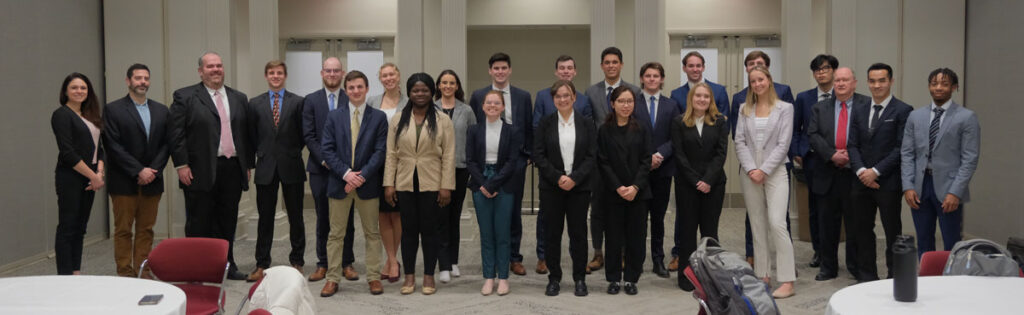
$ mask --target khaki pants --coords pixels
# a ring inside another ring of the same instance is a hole
[[[339,282],[342,277],[342,251],[346,234],[346,227],[350,211],[355,207],[362,225],[362,229],[364,233],[366,258],[365,262],[368,281],[380,280],[381,261],[383,248],[379,231],[379,198],[365,200],[358,197],[354,190],[343,199],[329,198],[330,230],[327,241],[328,263],[328,272],[326,276],[327,281]]]
[[[153,229],[157,216],[159,204],[162,194],[152,195],[144,195],[140,193],[136,195],[110,195],[112,201],[114,221],[114,254],[116,265],[116,271],[119,276],[137,277],[139,272],[138,268],[147,257],[151,249],[153,241]],[[133,224],[134,226],[134,241],[133,238]]]

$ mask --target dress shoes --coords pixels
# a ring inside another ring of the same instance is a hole
[[[381,281],[377,280],[374,280],[369,282],[369,290],[372,295],[379,295],[383,293],[383,289]]]
[[[621,290],[621,285],[617,282],[610,282],[607,288],[607,294],[614,295],[618,294]]]
[[[816,268],[820,267],[821,262],[821,258],[819,254],[816,252],[815,252],[810,263],[809,262],[809,267]]]
[[[343,275],[346,279],[350,281],[354,281],[359,280],[359,276],[355,269],[350,265],[351,266],[344,267],[343,270]]]
[[[546,274],[548,273],[548,269],[545,260],[539,260],[535,269],[536,273],[541,274]]]
[[[317,267],[317,268],[308,278],[309,281],[312,282],[323,280],[326,276],[327,268],[323,267]]]
[[[322,297],[328,297],[332,296],[338,292],[339,288],[338,283],[331,281],[327,280],[325,284],[320,293],[321,298]]]
[[[816,282],[817,281],[825,281],[833,279],[837,277],[837,274],[835,273],[819,272],[815,277]]]
[[[596,271],[601,269],[604,265],[604,260],[603,255],[599,254],[595,254],[595,255],[591,261],[587,265],[592,271]]]
[[[623,288],[624,292],[628,295],[635,295],[639,292],[638,291],[636,284],[631,282],[625,282],[625,284]]]
[[[257,267],[254,271],[249,274],[246,279],[247,282],[255,282],[261,280],[264,276],[264,268]]]
[[[248,277],[244,274],[236,270],[229,270],[226,277],[230,280],[246,280]]]
[[[668,266],[668,271],[672,271],[672,272],[680,270],[679,269],[679,257],[674,255]]]
[[[584,280],[577,280],[579,281],[575,281],[575,284],[574,295],[580,297],[586,296],[588,295],[588,291],[587,286]]]
[[[526,275],[526,271],[524,266],[523,266],[521,262],[511,262],[510,265],[510,269],[514,274],[522,276],[522,275]]]
[[[509,283],[507,279],[499,279],[498,284],[497,293],[499,296],[503,296],[508,294],[509,292],[510,294],[510,288]]]
[[[560,285],[558,281],[550,280],[549,281],[549,282],[547,286],[546,285],[545,295],[550,296],[556,296],[559,294],[560,290]]]
[[[657,260],[653,262],[653,271],[658,277],[665,278],[669,278],[670,276],[669,272],[666,268],[663,262],[659,260]]]

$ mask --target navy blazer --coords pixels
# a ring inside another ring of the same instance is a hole
[[[479,191],[479,187],[483,186],[487,191],[494,193],[500,190],[507,193],[516,192],[515,182],[509,180],[517,170],[525,166],[525,160],[522,154],[523,139],[515,136],[518,132],[514,126],[506,123],[502,124],[499,140],[498,159],[496,163],[497,173],[489,179],[485,179],[483,173],[486,162],[486,122],[469,126],[467,131],[466,152],[467,166],[470,176],[467,188],[473,192]]]
[[[729,99],[725,87],[719,84],[706,80],[704,81],[711,87],[716,107],[721,114],[725,116],[729,116]],[[687,102],[687,96],[690,90],[689,84],[685,82],[679,87],[671,91],[670,98],[679,105],[681,113],[685,113]]]
[[[347,102],[330,113],[325,124],[320,148],[324,158],[330,169],[330,174],[328,182],[328,197],[336,199],[344,199],[347,195],[344,190],[346,183],[343,178],[347,170],[362,171],[361,175],[365,180],[364,184],[355,190],[361,199],[370,199],[379,197],[383,183],[383,167],[386,156],[386,146],[388,126],[386,115],[383,111],[364,105],[359,131],[356,143],[355,158],[352,162],[351,125],[351,118]]]
[[[254,183],[258,185],[270,185],[274,183],[275,173],[283,184],[303,183],[307,178],[303,167],[302,152],[304,141],[302,130],[302,112],[303,98],[284,89],[283,97],[280,102],[278,125],[274,126],[272,106],[268,91],[250,99],[250,120],[249,124],[250,136],[255,145],[256,158],[254,177]]]
[[[523,153],[530,157],[533,140],[533,130],[532,126],[533,122],[532,114],[533,110],[531,96],[528,92],[514,86],[510,86],[510,99],[512,104],[506,104],[506,106],[511,106],[513,125],[520,136],[524,139],[523,148]],[[490,85],[473,92],[470,100],[469,105],[473,110],[477,117],[477,122],[484,122],[486,119],[481,106],[487,92],[492,91],[492,86]]]
[[[733,135],[733,138],[735,138],[736,125],[739,119],[739,108],[741,104],[745,102],[746,95],[748,94],[748,87],[746,87],[733,95],[731,105],[729,110],[726,114],[730,125],[730,131]],[[773,83],[778,99],[792,104],[794,100],[790,87],[787,85],[775,82]],[[796,116],[794,112],[794,120]]]
[[[790,148],[789,154],[791,158],[798,156],[806,160],[811,150],[807,132],[807,128],[809,124],[811,115],[811,110],[814,104],[818,103],[818,87],[801,92],[797,96],[794,103],[794,123],[793,128],[794,136]]]
[[[532,128],[536,128],[539,124],[542,118],[543,118],[558,111],[554,104],[552,96],[550,92],[551,88],[546,88],[537,92],[536,101],[534,105]],[[576,99],[573,105],[575,113],[581,114],[585,117],[592,118],[593,114],[589,99],[586,95],[578,91],[576,93]]]
[[[147,138],[144,125],[135,104],[130,97],[126,96],[103,107],[103,131],[104,147],[107,152],[107,185],[109,194],[134,195],[140,192],[144,195],[156,195],[164,192],[163,173],[169,158],[169,136],[167,132],[169,112],[166,106],[151,99],[147,100],[150,116],[150,132]],[[145,167],[157,170],[156,178],[148,185],[138,186],[138,174]]]
[[[661,154],[664,159],[659,168],[650,171],[650,176],[658,178],[670,177],[674,175],[676,168],[675,163],[671,163],[673,156],[673,149],[671,139],[671,128],[672,120],[679,117],[681,114],[679,105],[673,100],[660,94],[659,99],[655,124],[652,126],[650,122],[649,107],[647,100],[644,100],[644,94],[641,93],[636,96],[634,111],[634,117],[647,129],[650,136],[650,154],[656,152]]]
[[[325,161],[321,151],[321,139],[323,132],[323,128],[330,110],[326,89],[324,87],[305,96],[303,103],[302,120],[302,128],[304,140],[309,153],[306,165],[306,171],[312,174],[327,174],[329,171],[320,164]],[[347,95],[343,89],[339,89],[339,96],[335,104],[335,109],[339,108],[349,102]]]
[[[882,175],[876,180],[880,185],[879,189],[886,191],[902,191],[900,152],[906,121],[913,108],[909,105],[894,97],[893,97],[883,110],[878,120],[869,129],[871,103],[854,105],[852,113],[848,146],[851,168],[855,172],[861,168],[875,168]]]
[[[833,176],[836,172],[853,171],[849,169],[838,167],[830,160],[837,150],[835,146],[836,122],[835,112],[836,104],[836,98],[834,95],[824,101],[818,102],[813,106],[808,126],[808,136],[809,142],[815,154],[810,158],[817,159],[813,164],[811,191],[816,194],[826,194],[830,189]],[[870,106],[871,100],[869,96],[854,93],[850,100],[852,104],[848,104],[848,110],[861,106]],[[855,132],[851,124],[848,128],[850,133]],[[849,147],[850,134],[847,134],[847,147]]]
[[[558,133],[558,125],[560,117],[556,115],[550,115],[543,118],[537,128],[537,133],[541,136],[539,141],[534,143],[533,158],[538,174],[541,178],[538,184],[538,189],[562,191],[558,186],[558,181],[562,175],[566,175],[564,169],[564,162],[561,154]],[[573,114],[576,138],[573,159],[572,172],[568,176],[576,183],[571,192],[590,192],[594,185],[590,181],[597,176],[597,130],[592,119]]]

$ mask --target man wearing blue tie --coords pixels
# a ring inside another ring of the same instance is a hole
[[[963,204],[970,200],[968,185],[978,164],[980,139],[980,125],[974,112],[951,100],[952,93],[959,87],[956,73],[946,67],[932,71],[928,78],[928,86],[933,102],[928,106],[921,107],[911,112],[905,127],[901,150],[902,187],[906,203],[910,206],[918,239],[918,253],[935,250],[935,223],[938,219],[945,251],[951,250],[955,243],[961,239],[963,212]]]

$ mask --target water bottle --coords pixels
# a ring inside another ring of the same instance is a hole
[[[914,236],[906,235],[899,235],[894,242],[893,247],[893,294],[896,301],[905,302],[912,302],[916,301],[917,295],[918,260],[917,250]]]

